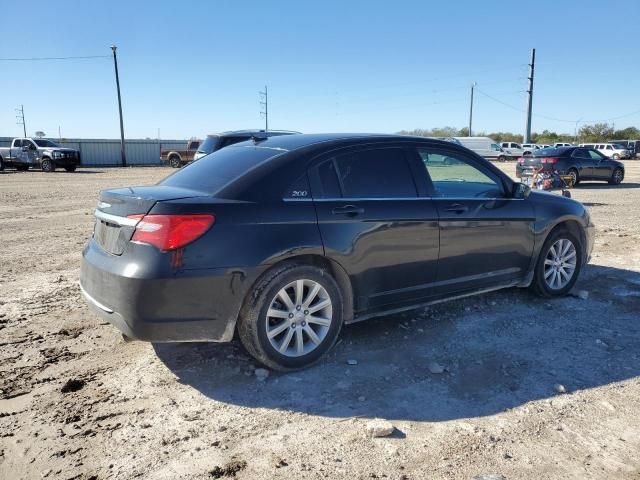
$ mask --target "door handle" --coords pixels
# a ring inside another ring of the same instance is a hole
[[[332,214],[337,215],[346,215],[353,216],[364,213],[364,209],[353,205],[348,205],[340,207],[336,207],[332,209]]]
[[[464,205],[457,203],[455,204],[449,205],[446,209],[447,212],[451,212],[460,214],[464,213],[468,211],[468,207]]]

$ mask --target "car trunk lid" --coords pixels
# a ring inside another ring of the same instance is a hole
[[[115,255],[122,255],[127,243],[131,238],[141,215],[147,214],[156,203],[160,201],[174,200],[206,196],[201,192],[178,187],[158,186],[149,186],[147,187],[131,187],[107,190],[101,192],[95,213],[96,220],[94,228],[94,240],[106,251]],[[130,218],[137,215],[137,218]]]

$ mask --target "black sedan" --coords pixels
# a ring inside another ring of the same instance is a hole
[[[274,369],[289,370],[308,366],[318,360],[336,341],[343,324],[507,287],[531,287],[537,294],[548,297],[564,295],[572,288],[592,251],[594,232],[587,210],[578,202],[555,195],[530,191],[526,185],[515,183],[492,164],[462,146],[442,141],[399,136],[343,134],[339,135],[296,135],[256,139],[220,150],[180,170],[154,186],[122,188],[100,192],[93,235],[83,251],[81,289],[90,306],[129,337],[155,342],[192,341],[230,342],[236,332],[247,350],[259,361]]]
[[[574,186],[584,180],[596,180],[605,181],[615,185],[619,184],[623,181],[625,172],[623,163],[609,158],[592,148],[578,147],[562,147],[537,150],[532,155],[519,158],[516,167],[516,175],[519,179],[525,176],[531,176],[535,170],[554,171],[561,175],[571,176]]]

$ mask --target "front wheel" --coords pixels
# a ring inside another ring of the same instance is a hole
[[[620,168],[616,168],[613,173],[611,178],[609,181],[610,184],[617,185],[621,183],[623,181],[624,177],[624,171]]]
[[[327,271],[314,266],[294,264],[286,264],[268,273],[257,283],[249,294],[241,312],[238,324],[238,331],[241,342],[252,356],[267,367],[281,371],[294,370],[309,367],[319,360],[334,344],[342,327],[343,317],[343,308],[342,295],[336,282]]]
[[[41,162],[41,168],[43,172],[51,172],[55,171],[55,166],[54,162],[50,159],[48,158],[44,158]]]
[[[536,264],[532,286],[534,292],[543,297],[549,297],[562,296],[569,292],[577,280],[582,264],[582,250],[579,240],[566,229],[561,228],[552,232],[543,245]]]
[[[497,157],[497,161],[500,162],[504,162],[506,161],[506,157],[501,155]]]
[[[4,169],[4,163],[2,157],[0,157],[0,171],[3,171]]]
[[[615,160],[619,160],[620,159],[620,155],[619,154],[615,154],[611,157]]]

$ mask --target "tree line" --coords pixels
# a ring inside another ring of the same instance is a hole
[[[607,142],[618,140],[629,140],[640,139],[640,129],[632,127],[617,130],[607,123],[598,123],[591,125],[585,125],[578,130],[577,134],[559,133],[545,129],[541,132],[532,132],[531,139],[533,143],[546,144],[552,144],[557,142],[580,143]],[[452,127],[443,127],[441,128],[425,129],[403,130],[397,133],[405,135],[412,135],[430,137],[467,137],[470,130],[466,127],[459,129]],[[473,136],[487,136],[498,142],[523,142],[523,135],[510,132],[480,132],[476,131]]]

